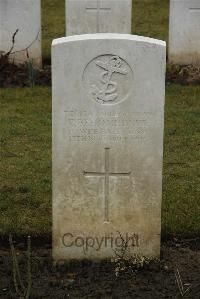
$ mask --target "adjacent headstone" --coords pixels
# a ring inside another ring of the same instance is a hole
[[[131,254],[135,253],[145,256],[159,257],[160,249],[160,236],[161,214],[163,138],[165,79],[165,65],[166,47],[165,42],[144,37],[119,34],[92,34],[67,37],[54,40],[52,48],[53,102],[53,255],[55,259],[80,259],[84,258],[97,259],[114,257],[126,248]]]
[[[132,0],[74,0],[66,0],[66,35],[74,35],[92,33],[131,33],[132,4]]]
[[[9,56],[10,60],[17,64],[23,63],[28,60],[33,60],[35,65],[36,66],[41,67],[41,9],[41,5],[40,0],[1,0],[0,3],[0,52],[3,54],[10,52]]]
[[[169,39],[169,59],[170,63],[175,63],[184,65],[189,64],[200,65],[200,0],[170,0],[170,16]]]

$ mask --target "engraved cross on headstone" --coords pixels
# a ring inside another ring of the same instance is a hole
[[[100,13],[104,11],[109,11],[112,9],[109,7],[103,7],[100,5],[100,1],[98,0],[97,0],[96,7],[88,7],[87,5],[86,10],[86,11],[91,12],[95,12],[96,14],[96,23],[97,33],[101,32],[100,31]]]
[[[131,172],[110,172],[109,158],[110,148],[105,148],[105,161],[104,172],[90,172],[84,171],[84,176],[89,177],[97,176],[104,177],[104,215],[104,219],[107,223],[109,220],[109,180],[110,176],[130,176],[131,174]]]

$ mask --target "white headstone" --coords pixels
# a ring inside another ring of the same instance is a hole
[[[17,64],[23,63],[29,59],[33,59],[36,66],[41,67],[41,13],[40,0],[0,0],[0,51],[5,54],[11,50],[10,60]]]
[[[66,0],[66,35],[74,35],[92,33],[131,33],[132,4],[132,0],[74,0]]]
[[[169,61],[172,63],[183,64],[189,64],[200,65],[200,0],[170,0],[170,16],[169,39]]]
[[[93,34],[74,36],[54,40],[52,48],[53,102],[53,254],[55,259],[88,258],[94,259],[115,257],[115,250],[120,251],[123,246],[122,238],[128,241],[128,250],[146,256],[159,256],[160,250],[160,237],[161,215],[163,138],[165,79],[165,65],[166,47],[165,42],[143,37],[119,34]]]

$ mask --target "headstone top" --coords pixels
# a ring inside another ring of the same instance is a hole
[[[166,47],[166,42],[164,41],[148,37],[139,36],[135,35],[128,34],[108,33],[95,33],[97,34],[92,34],[76,35],[65,37],[54,39],[52,42],[52,46],[55,46],[59,44],[62,44],[75,41],[90,40],[99,40],[103,39],[103,40],[107,39],[112,40],[129,40],[137,42],[141,42],[158,45],[165,47]]]

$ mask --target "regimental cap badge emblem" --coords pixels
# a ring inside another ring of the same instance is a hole
[[[129,93],[130,89],[132,85],[132,71],[129,65],[123,59],[118,56],[109,54],[100,56],[92,60],[87,66],[84,72],[84,80],[89,96],[95,101],[101,104],[114,104],[118,103],[122,101],[126,98]]]

